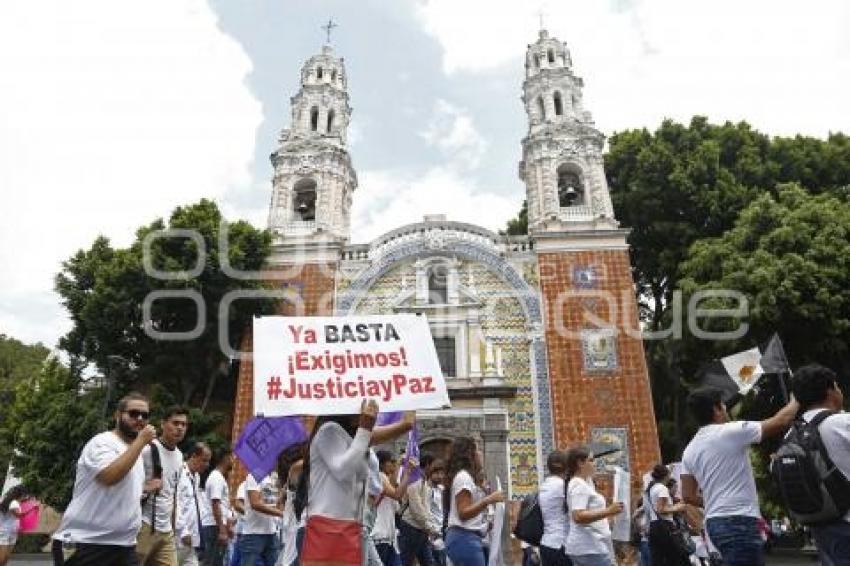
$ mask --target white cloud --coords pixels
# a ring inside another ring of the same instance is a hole
[[[719,0],[691,2],[676,0],[627,0],[615,2],[553,2],[544,7],[546,27],[571,48],[576,73],[586,79],[585,100],[603,131],[657,125],[665,116],[687,122],[693,114],[707,114],[713,121],[746,120],[772,135],[804,134],[822,136],[833,130],[850,131],[850,39],[850,5],[842,0],[815,0],[802,3],[796,0]],[[526,44],[536,40],[540,3],[521,0],[500,2],[496,10],[488,0],[431,0],[418,4],[417,13],[427,31],[434,36],[443,48],[443,69],[448,73],[485,71],[507,65],[522,66]]]
[[[354,194],[352,210],[352,241],[356,243],[367,242],[391,230],[409,223],[421,222],[426,214],[445,214],[448,220],[472,223],[496,231],[504,228],[508,219],[514,217],[520,208],[522,195],[510,198],[488,192],[479,187],[470,179],[459,174],[452,167],[433,167],[420,176],[408,171],[391,170],[365,171],[359,174],[360,186]]]
[[[438,99],[434,106],[434,111],[430,121],[425,130],[419,134],[430,145],[438,148],[449,162],[461,170],[469,170],[477,168],[487,148],[487,143],[476,129],[471,115],[466,111],[454,105],[443,99]]]
[[[228,189],[249,187],[255,134],[262,117],[260,106],[244,84],[252,64],[240,46],[218,28],[215,14],[203,0],[128,2],[109,0],[70,2],[59,0],[16,0],[0,4],[0,216],[0,330],[24,340],[43,340],[51,344],[68,327],[56,297],[51,292],[53,275],[60,269],[60,262],[102,233],[124,246],[132,239],[135,228],[159,215],[168,215],[175,206],[206,197],[220,197]]]

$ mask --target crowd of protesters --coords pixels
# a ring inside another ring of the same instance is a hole
[[[451,443],[446,460],[425,453],[419,461],[381,449],[413,428],[415,416],[412,411],[393,424],[377,426],[378,405],[364,400],[359,414],[317,417],[307,444],[291,447],[280,456],[277,470],[260,479],[249,474],[231,495],[234,460],[229,450],[212,451],[205,443],[194,443],[184,454],[180,449],[190,424],[186,408],[166,408],[158,430],[150,423],[150,401],[135,392],[118,401],[114,429],[95,435],[84,447],[77,463],[73,497],[53,537],[52,552],[55,565],[235,565],[362,564],[378,566],[483,566],[488,563],[489,542],[502,533],[493,533],[492,508],[506,496],[489,488],[480,449],[473,438],[459,437]],[[658,463],[647,475],[633,515],[633,538],[641,565],[725,564],[735,566],[758,566],[764,563],[763,525],[748,447],[786,433],[796,417],[808,423],[827,410],[816,424],[825,449],[837,469],[850,480],[850,415],[842,411],[843,397],[835,372],[812,364],[798,370],[791,381],[792,399],[776,414],[760,422],[731,420],[719,390],[694,390],[687,402],[699,428],[685,450],[677,470]],[[623,503],[607,501],[593,481],[598,471],[592,450],[576,446],[549,454],[537,499],[542,517],[542,535],[536,549],[524,544],[523,563],[547,566],[610,566],[617,562],[609,521],[625,512]],[[850,565],[850,511],[846,516],[811,527],[824,565]],[[0,498],[0,566],[7,564],[28,493],[19,485]]]

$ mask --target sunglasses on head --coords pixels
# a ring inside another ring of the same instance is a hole
[[[139,419],[148,420],[151,414],[147,411],[136,410],[130,410],[124,411],[127,415],[133,419]]]

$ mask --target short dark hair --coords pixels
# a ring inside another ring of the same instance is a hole
[[[118,401],[117,406],[117,410],[122,412],[127,410],[128,402],[135,401],[141,401],[146,403],[146,404],[150,405],[150,401],[146,396],[139,392],[135,391],[131,391],[125,395]]]
[[[211,451],[208,445],[205,442],[199,441],[192,444],[188,451],[186,457],[191,458],[202,454],[204,450]]]
[[[162,416],[162,421],[168,421],[171,417],[179,415],[184,415],[188,417],[189,413],[189,409],[187,407],[180,405],[172,405],[166,408]]]
[[[837,386],[838,378],[836,373],[827,367],[817,364],[811,364],[798,369],[791,380],[791,390],[803,409],[807,409],[822,402],[826,399],[829,390]]]
[[[666,465],[662,464],[656,464],[651,472],[651,476],[654,481],[660,481],[664,479],[670,475],[670,470]]]
[[[567,471],[567,453],[562,450],[554,450],[547,456],[547,468],[550,474],[556,475],[563,474]]]
[[[723,403],[723,394],[720,389],[712,388],[701,388],[691,392],[687,399],[687,404],[692,414],[700,426],[708,425],[714,422],[714,410]]]
[[[432,463],[436,459],[433,455],[429,453],[424,453],[426,454],[421,454],[419,461],[419,466],[423,469],[427,469]]]
[[[394,454],[388,450],[379,450],[375,452],[379,462],[379,466],[382,467],[387,463],[395,460]]]

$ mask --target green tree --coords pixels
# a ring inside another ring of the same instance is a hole
[[[260,271],[270,250],[270,234],[255,229],[246,222],[226,222],[213,201],[201,200],[198,204],[177,208],[166,225],[161,219],[139,229],[134,243],[127,249],[114,249],[106,238],[98,238],[89,250],[81,250],[66,262],[56,280],[56,288],[71,316],[73,328],[59,343],[70,356],[72,371],[77,372],[92,365],[116,383],[116,393],[131,387],[146,389],[154,383],[172,392],[177,401],[206,408],[222,376],[231,374],[230,360],[219,346],[219,331],[226,329],[232,345],[237,346],[253,315],[272,311],[273,301],[243,299],[233,302],[224,319],[219,318],[219,306],[228,292],[263,288],[261,282],[233,279],[220,267],[223,252],[236,270]],[[148,331],[170,333],[191,331],[198,323],[199,309],[192,300],[184,298],[160,298],[150,304],[150,319],[144,320],[143,303],[155,291],[194,291],[201,297],[200,313],[204,319],[199,337],[189,340],[153,339]],[[150,233],[165,229],[191,230],[201,235],[206,253],[202,254],[193,238],[158,237],[149,242],[149,257],[145,259],[145,239]],[[189,271],[200,261],[203,267],[199,275],[172,280],[157,279],[145,269],[145,261],[157,270],[172,272]],[[219,230],[226,227],[228,249],[219,248]]]
[[[14,404],[17,384],[30,381],[39,370],[50,351],[40,343],[32,345],[26,344],[0,333],[0,407],[9,407]],[[0,443],[0,484],[5,477],[12,448],[10,442]],[[8,424],[9,414],[8,410],[0,410],[0,430]]]
[[[71,498],[75,475],[75,469],[81,448],[95,433],[104,428],[102,408],[103,390],[86,391],[82,388],[80,380],[55,358],[50,358],[30,380],[17,384],[15,402],[5,408],[8,416],[5,426],[0,427],[0,442],[15,448],[12,463],[16,474],[40,500],[60,511],[64,510]]]
[[[506,230],[502,233],[511,236],[519,236],[526,235],[528,231],[528,214],[527,200],[524,200],[516,218],[508,220]]]
[[[743,210],[733,228],[720,237],[703,239],[695,243],[681,267],[683,289],[687,294],[702,289],[734,289],[746,295],[749,306],[749,332],[741,342],[715,343],[714,352],[721,355],[766,339],[775,331],[783,338],[787,355],[793,365],[816,361],[831,366],[843,376],[850,375],[850,197],[847,190],[813,195],[795,184],[779,185],[776,196],[764,193]]]

